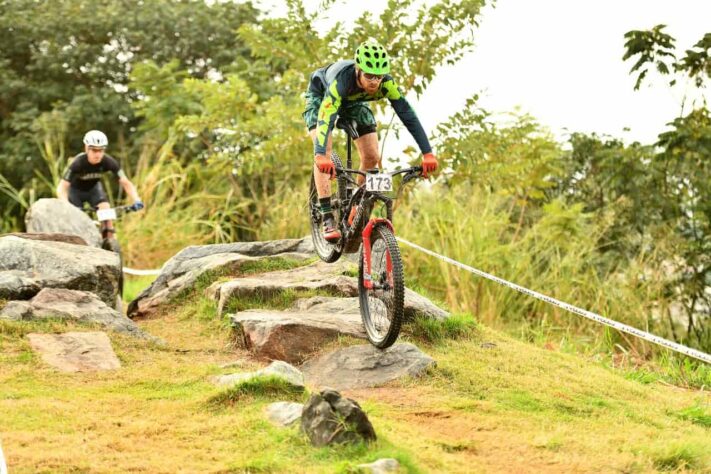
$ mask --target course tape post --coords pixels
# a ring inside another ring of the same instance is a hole
[[[398,241],[429,255],[468,271],[482,277],[493,281],[510,288],[589,319],[672,350],[711,364],[711,355],[692,348],[687,347],[652,334],[577,307],[510,282],[429,250],[399,237],[396,237]]]

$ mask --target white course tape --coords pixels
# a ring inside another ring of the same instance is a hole
[[[682,345],[607,318],[534,291],[520,286],[497,277],[424,248],[399,237],[396,237],[398,241],[439,259],[480,276],[491,280],[520,292],[564,309],[597,322],[675,351],[711,364],[711,355]]]
[[[2,445],[0,443],[0,474],[6,474],[8,473],[2,449]]]
[[[123,272],[127,274],[140,276],[153,275],[159,275],[161,271],[160,269],[144,270],[140,270],[132,269],[127,267],[123,267]]]

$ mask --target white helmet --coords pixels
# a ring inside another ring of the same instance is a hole
[[[91,130],[85,134],[83,139],[83,143],[89,146],[96,147],[100,147],[105,148],[108,144],[108,140],[106,135],[102,132],[98,130]]]

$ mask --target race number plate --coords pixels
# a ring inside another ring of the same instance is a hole
[[[115,209],[111,208],[109,209],[101,209],[97,210],[97,216],[99,221],[116,220],[117,216]]]
[[[386,173],[382,173],[378,174],[371,174],[367,175],[366,180],[366,190],[374,192],[381,192],[392,191],[393,187],[393,179],[391,175]]]

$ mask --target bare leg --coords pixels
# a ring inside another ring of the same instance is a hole
[[[323,198],[331,196],[330,176],[326,173],[321,173],[314,164],[314,174],[318,197]],[[331,157],[332,141],[332,136],[329,136],[326,152],[327,157]],[[315,128],[309,131],[312,141],[316,141],[316,130]]]
[[[369,133],[360,137],[354,141],[360,157],[360,170],[363,171],[370,169],[376,168],[380,159],[378,149],[378,139],[376,133]],[[361,184],[365,181],[365,177],[358,175],[358,184]]]

